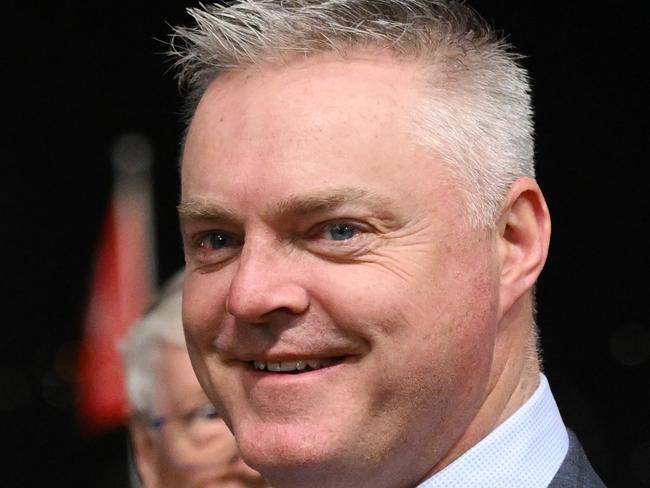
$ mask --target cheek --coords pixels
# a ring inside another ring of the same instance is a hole
[[[412,261],[385,266],[380,263],[365,263],[357,265],[332,267],[324,265],[313,271],[312,276],[316,277],[309,290],[313,300],[321,306],[337,325],[344,327],[349,323],[369,334],[384,336],[395,336],[399,339],[408,340],[415,338],[422,340],[433,338],[443,342],[452,342],[454,337],[472,342],[472,335],[490,334],[489,328],[495,326],[498,301],[498,281],[489,267],[479,265],[485,259],[482,255],[465,264],[456,256],[446,255],[423,262]]]
[[[497,327],[498,284],[494,274],[488,266],[481,267],[476,263],[485,262],[485,257],[474,253],[474,259],[450,255],[454,252],[449,250],[449,254],[419,264],[411,262],[402,266],[403,274],[395,273],[385,267],[366,265],[350,268],[345,274],[342,267],[335,273],[319,272],[319,288],[313,293],[336,325],[364,338],[375,352],[371,357],[376,370],[386,372],[386,377],[395,377],[396,384],[408,377],[412,384],[394,385],[387,388],[404,388],[412,392],[423,391],[426,396],[433,389],[457,391],[456,396],[473,393],[486,378],[490,369]]]
[[[221,371],[211,371],[221,366],[215,353],[214,343],[220,332],[225,315],[226,287],[216,278],[216,274],[197,274],[187,273],[183,291],[183,322],[188,350],[194,371],[202,388],[210,399],[220,411],[224,411],[219,404],[217,391],[224,386],[215,384],[215,378],[220,379],[224,377]]]
[[[228,282],[218,273],[203,274],[190,272],[186,275],[183,292],[183,321],[186,335],[200,348],[210,347],[225,316],[226,304],[228,289]]]

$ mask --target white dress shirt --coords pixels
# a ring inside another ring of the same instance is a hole
[[[540,383],[533,395],[510,417],[483,439],[450,464],[415,488],[546,488],[554,477],[565,457],[569,446],[568,434],[545,376],[540,373]]]

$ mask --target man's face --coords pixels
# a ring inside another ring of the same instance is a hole
[[[160,361],[157,372],[157,389],[155,399],[156,411],[151,413],[159,420],[158,428],[140,432],[140,442],[136,446],[137,459],[145,488],[262,488],[267,486],[259,474],[244,464],[239,455],[234,437],[222,420],[209,413],[209,402],[197,381],[186,351],[182,347],[164,346],[161,350]]]
[[[492,232],[470,230],[464,225],[462,195],[435,152],[413,142],[411,121],[423,85],[416,65],[376,57],[343,61],[323,56],[281,67],[230,73],[217,79],[202,98],[190,128],[183,159],[181,221],[187,265],[184,295],[184,318],[192,362],[201,383],[234,432],[245,460],[264,473],[273,486],[400,486],[415,483],[439,462],[467,429],[486,396],[497,329],[498,275]]]

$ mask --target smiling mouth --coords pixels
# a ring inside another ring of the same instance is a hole
[[[335,365],[343,361],[344,357],[334,357],[336,358],[313,359],[282,361],[253,361],[252,363],[255,370],[281,373],[293,373],[293,374],[312,371]]]

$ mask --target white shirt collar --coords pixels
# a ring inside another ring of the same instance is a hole
[[[545,375],[540,374],[540,384],[531,397],[517,411],[483,439],[450,464],[415,488],[510,488],[515,487],[538,488],[547,488],[565,458],[569,444],[568,435]]]

